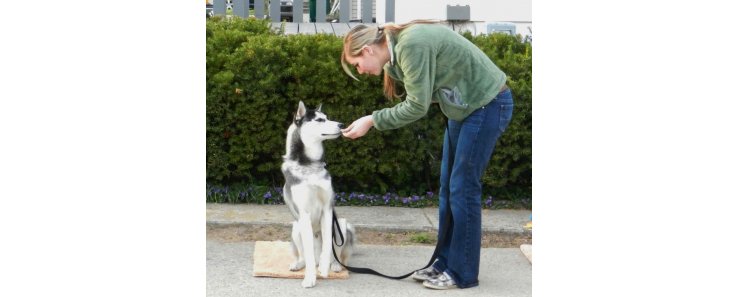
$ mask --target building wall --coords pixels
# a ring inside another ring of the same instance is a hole
[[[471,20],[475,27],[474,34],[486,33],[486,24],[496,22],[510,22],[515,24],[517,29],[517,33],[524,35],[530,35],[530,31],[532,24],[532,0],[417,0],[395,0],[395,23],[402,23],[417,19],[437,19],[446,20],[447,5],[470,5]],[[378,23],[386,22],[384,13],[376,14]],[[385,0],[376,0],[376,2],[382,2],[377,9],[384,11],[384,6]]]
[[[358,20],[361,19],[361,1],[359,0],[351,0],[351,6],[350,19],[354,19]],[[376,16],[376,11],[380,10],[384,12],[384,8],[385,0],[377,0],[373,0],[372,6],[373,8],[373,16]],[[381,2],[379,7],[378,4],[379,1]]]
[[[532,19],[532,0],[416,0],[395,0],[395,23],[403,23],[417,19],[433,19],[446,20],[447,5],[470,5],[471,23],[461,27],[465,30],[478,34],[487,33],[487,27],[488,23],[503,22],[512,23],[516,26],[517,34],[531,35]],[[385,23],[385,0],[373,0],[373,13],[378,23]],[[360,8],[360,0],[352,0],[350,19],[356,20],[361,18]]]

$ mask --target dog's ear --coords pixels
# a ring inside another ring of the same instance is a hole
[[[316,111],[321,112],[321,109],[323,104],[319,104],[318,109],[317,107]]]
[[[294,120],[297,124],[300,120],[300,119],[304,117],[306,113],[306,108],[303,102],[301,101],[300,100],[299,104],[297,112],[296,112]]]

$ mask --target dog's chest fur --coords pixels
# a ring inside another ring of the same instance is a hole
[[[309,165],[303,165],[294,160],[287,160],[283,163],[281,168],[286,180],[286,183],[290,185],[296,185],[304,183],[316,185],[322,185],[331,180],[328,170],[325,169],[325,162],[316,162]]]

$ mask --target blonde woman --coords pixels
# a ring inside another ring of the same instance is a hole
[[[450,232],[434,264],[428,268],[414,273],[413,278],[422,282],[425,287],[436,289],[467,288],[477,286],[480,262],[481,228],[481,177],[487,166],[498,138],[510,123],[513,110],[513,97],[506,84],[506,75],[477,47],[458,33],[433,21],[416,21],[401,25],[387,24],[381,26],[357,25],[345,37],[341,60],[345,73],[356,79],[351,69],[355,69],[359,74],[384,75],[384,93],[389,99],[404,97],[396,106],[379,110],[358,119],[341,132],[349,139],[361,138],[373,127],[379,130],[396,129],[422,118],[433,103],[437,103],[448,120],[448,127],[445,133],[441,166],[439,200],[440,233],[444,230]],[[443,222],[448,210],[448,203],[452,213],[452,222],[448,228]],[[397,94],[396,85],[402,83],[406,94]],[[439,241],[443,234],[438,234]]]

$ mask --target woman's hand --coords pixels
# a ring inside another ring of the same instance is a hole
[[[373,125],[372,115],[368,115],[358,119],[351,124],[346,128],[341,130],[343,136],[351,139],[355,139],[364,136]]]

